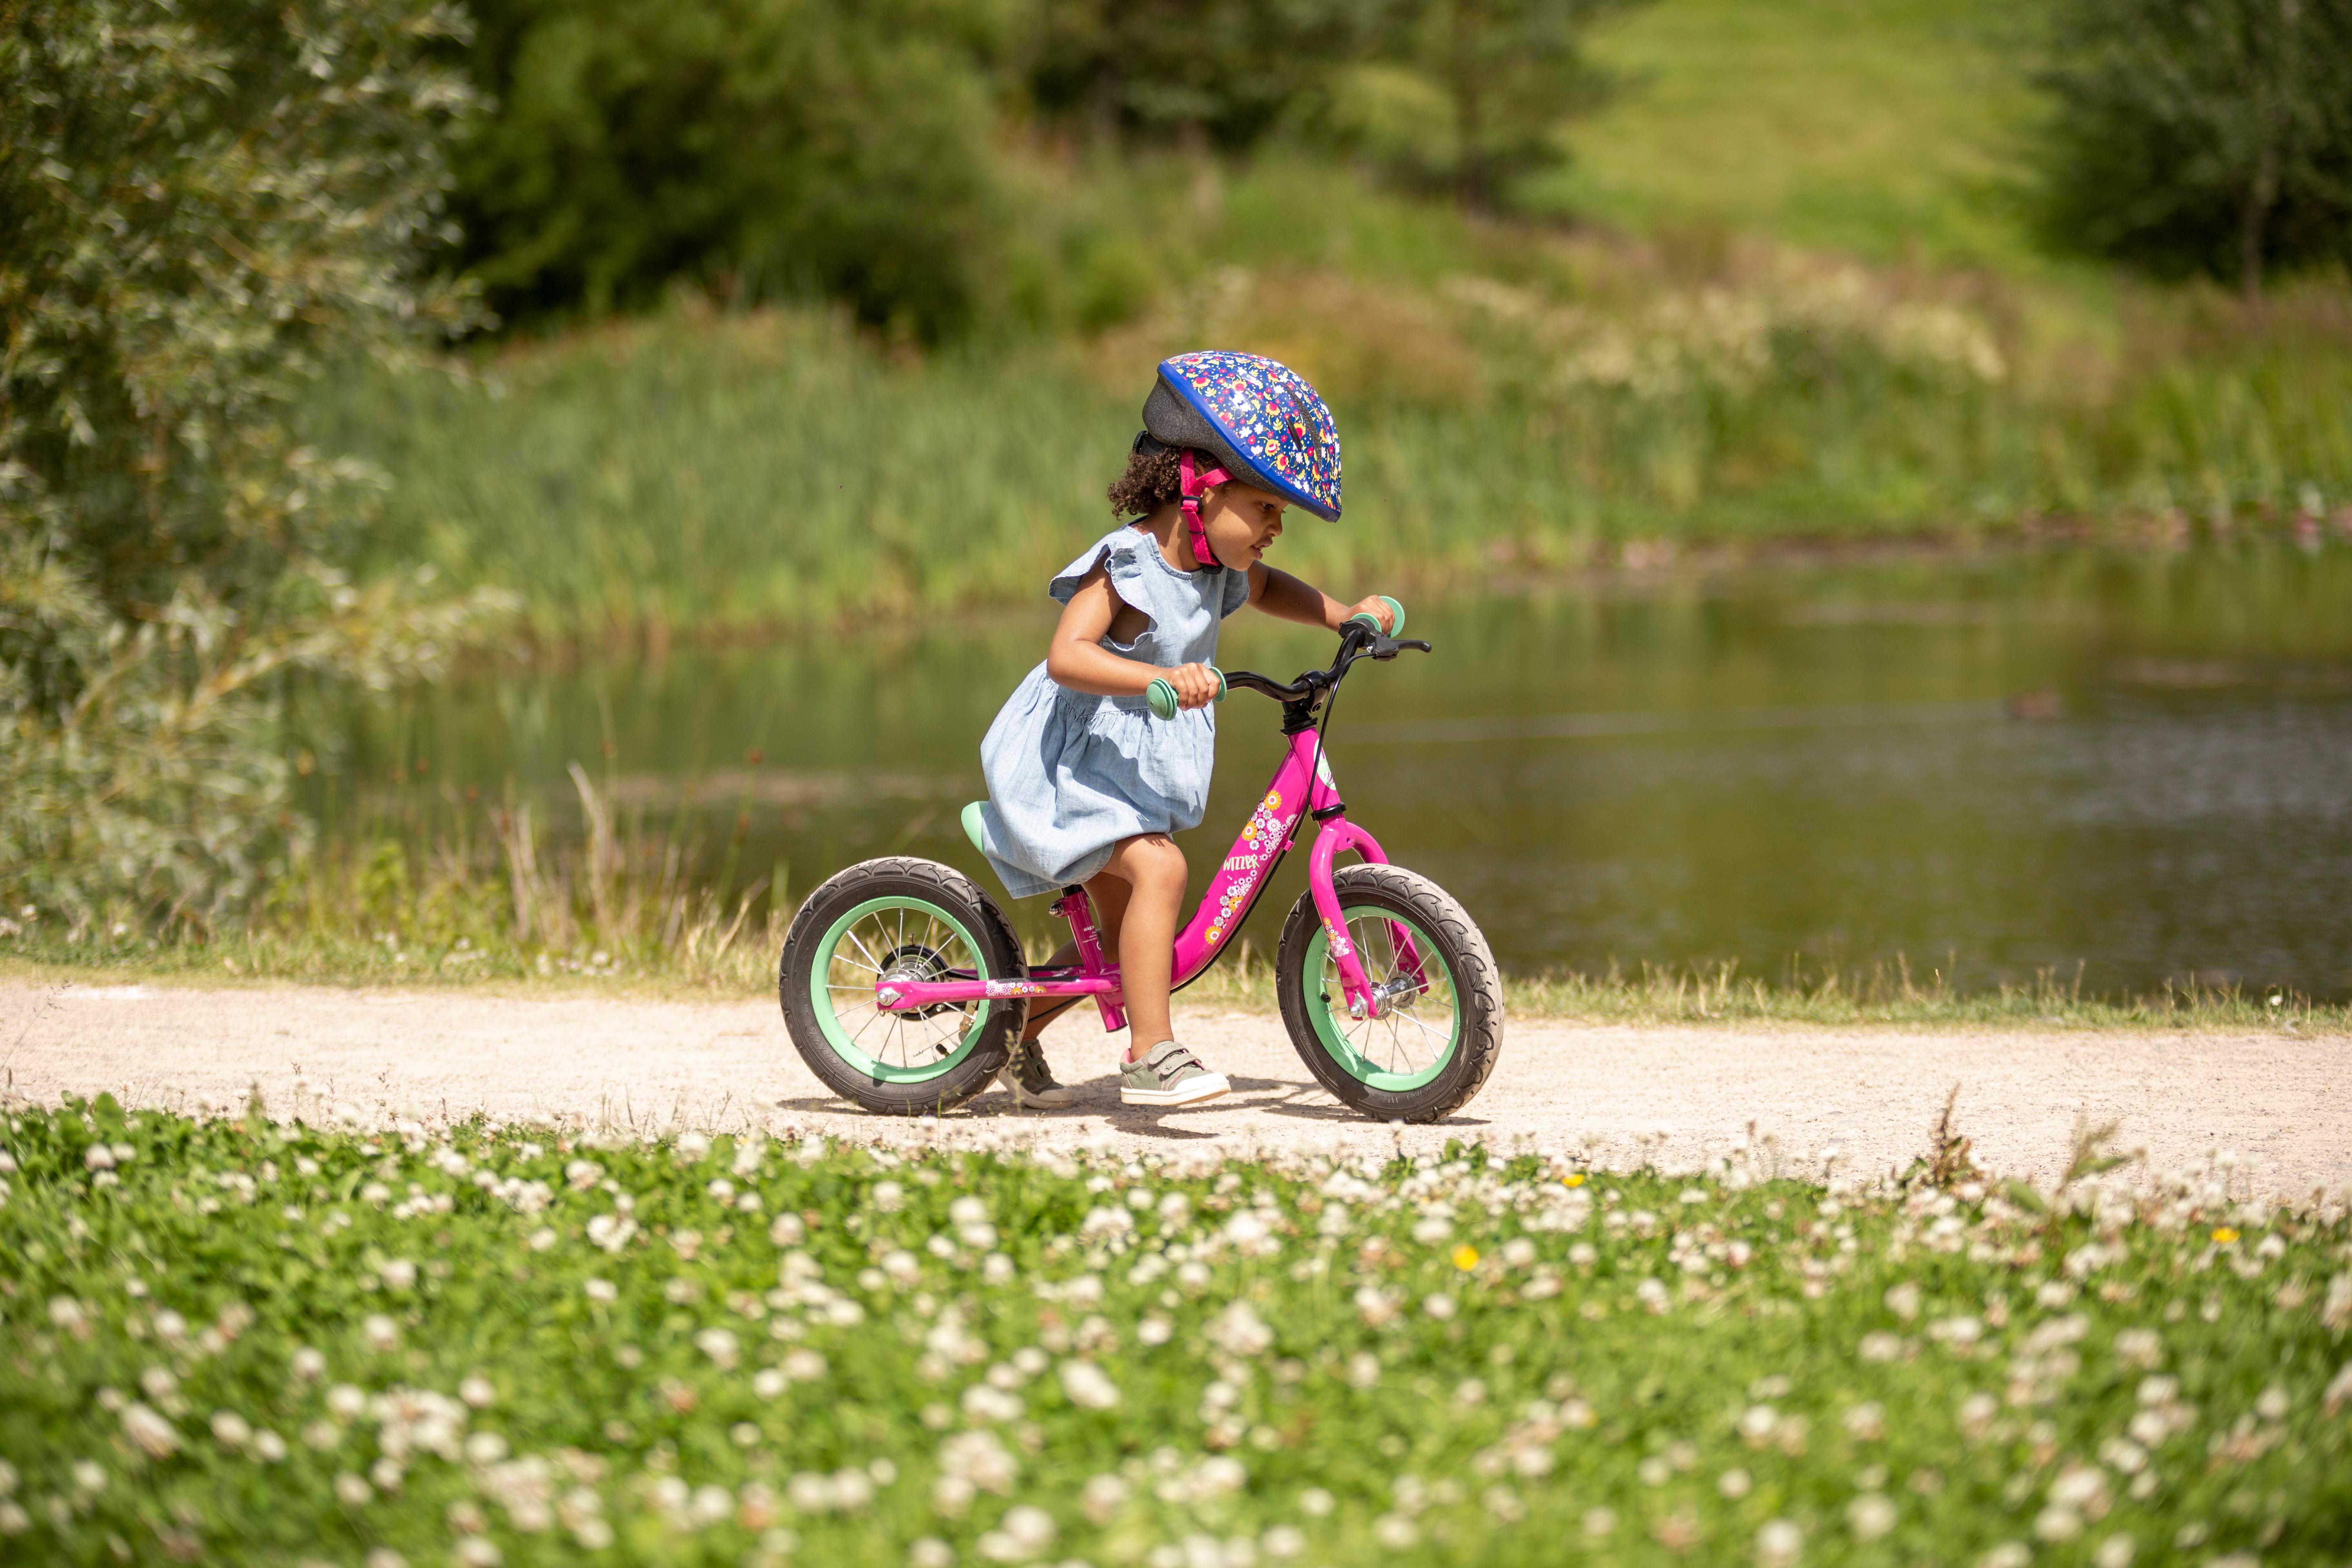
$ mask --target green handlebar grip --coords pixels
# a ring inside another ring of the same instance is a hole
[[[1153,714],[1162,720],[1172,720],[1180,710],[1179,696],[1172,685],[1164,679],[1155,679],[1146,689],[1147,703]],[[1228,691],[1223,671],[1210,667],[1218,679],[1219,689],[1215,701],[1223,702]]]
[[[1394,598],[1384,595],[1377,596],[1391,608],[1392,615],[1391,625],[1385,635],[1393,637],[1401,635],[1404,627],[1406,616],[1403,606]],[[1377,633],[1381,630],[1376,618],[1367,612],[1349,616],[1350,623],[1361,622]]]

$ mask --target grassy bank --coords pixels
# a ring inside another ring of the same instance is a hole
[[[2347,1431],[2345,1220],[2233,1203],[2223,1173],[2109,1172],[2092,1144],[2058,1195],[1977,1180],[1960,1148],[1895,1191],[1823,1186],[1761,1146],[1691,1174],[1587,1173],[1559,1152],[1252,1163],[1184,1153],[1129,1163],[1076,1152],[878,1153],[740,1131],[645,1143],[571,1129],[340,1129],[320,1106],[279,1107],[311,1121],[194,1121],[99,1102],[9,1114],[0,1243],[18,1263],[0,1313],[0,1526],[10,1549],[53,1561],[516,1564],[582,1561],[908,1563],[1554,1563],[1567,1546],[1609,1562],[1948,1563],[2315,1560],[2340,1542],[2352,1505]]]
[[[594,994],[683,999],[772,998],[784,921],[774,918],[738,921],[709,905],[669,946],[641,942],[553,949],[501,936],[426,939],[389,929],[371,938],[316,929],[259,928],[207,941],[161,942],[137,937],[0,942],[0,976],[46,987],[148,982],[195,985],[307,984],[419,987],[530,994]],[[2290,993],[2188,983],[2141,997],[2087,996],[2053,973],[2032,984],[1958,993],[1932,972],[1920,977],[1882,965],[1860,975],[1828,967],[1777,984],[1730,968],[1505,976],[1505,1003],[1512,1019],[1632,1026],[1722,1025],[2125,1030],[2285,1030],[2315,1037],[2352,1035],[2352,1008]],[[1181,994],[1180,1005],[1276,1014],[1275,973],[1263,951],[1248,941]],[[1057,1038],[1088,1027],[1083,1021],[1057,1025]]]
[[[2352,531],[2352,291],[2315,282],[2253,309],[2210,290],[2095,289],[1984,271],[1860,262],[1765,241],[1639,239],[1485,224],[1370,189],[1332,167],[1273,159],[1251,170],[1060,171],[1055,187],[1112,232],[1196,232],[1200,251],[1139,263],[1111,321],[1054,342],[1010,340],[923,359],[884,348],[817,314],[721,314],[698,307],[488,353],[454,375],[346,377],[312,411],[320,445],[369,457],[391,478],[380,517],[351,552],[376,571],[430,564],[455,583],[513,588],[543,637],[718,637],[948,612],[1024,596],[1097,528],[1157,358],[1205,342],[1277,353],[1316,379],[1338,408],[1348,450],[1348,521],[1299,520],[1280,548],[1307,574],[1418,583],[1650,558],[1657,543],[2019,534],[2075,528],[2165,542],[2198,531]]]

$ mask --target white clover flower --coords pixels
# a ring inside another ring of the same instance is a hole
[[[1376,1518],[1373,1522],[1373,1535],[1376,1542],[1383,1547],[1395,1551],[1405,1550],[1416,1544],[1420,1537],[1419,1528],[1411,1518],[1391,1512]]]
[[[828,1369],[826,1360],[820,1352],[807,1348],[795,1348],[783,1357],[781,1367],[787,1377],[797,1382],[812,1382],[824,1377]]]
[[[1261,1354],[1274,1344],[1275,1331],[1260,1319],[1246,1301],[1236,1301],[1210,1321],[1204,1329],[1211,1342],[1229,1354],[1244,1357]]]
[[[363,1568],[407,1568],[406,1559],[392,1548],[380,1546],[370,1550],[363,1561]]]
[[[752,1379],[752,1390],[759,1397],[772,1400],[781,1396],[785,1391],[789,1383],[788,1375],[778,1368],[770,1367],[761,1370]]]
[[[951,1568],[955,1561],[954,1552],[948,1543],[935,1537],[922,1537],[912,1542],[908,1550],[908,1568]]]
[[[2093,1551],[2092,1559],[2095,1568],[2128,1568],[2135,1557],[2136,1544],[2133,1536],[2118,1533],[2105,1538]]]
[[[739,1342],[735,1335],[728,1330],[714,1327],[701,1331],[694,1338],[694,1344],[722,1370],[731,1368],[736,1364],[739,1355]]]
[[[709,1155],[711,1146],[709,1138],[699,1131],[689,1131],[680,1133],[676,1142],[675,1150],[677,1157],[683,1163],[698,1163]]]
[[[494,1432],[483,1431],[471,1434],[464,1441],[463,1451],[467,1461],[478,1466],[494,1465],[506,1458],[509,1451],[508,1443],[502,1436]]]
[[[250,1426],[240,1416],[232,1412],[219,1410],[210,1418],[209,1428],[215,1441],[225,1447],[241,1449],[251,1440],[253,1434]]]
[[[1842,1417],[1842,1424],[1849,1434],[1861,1441],[1875,1441],[1884,1437],[1886,1429],[1884,1407],[1875,1402],[1866,1402],[1848,1409]]]
[[[1605,1538],[1616,1529],[1617,1517],[1612,1510],[1603,1507],[1586,1510],[1581,1519],[1581,1528],[1586,1536],[1595,1539]]]
[[[294,1377],[302,1382],[314,1381],[324,1374],[327,1363],[324,1354],[313,1347],[305,1346],[296,1349],[289,1360],[289,1369]]]
[[[1857,1497],[1848,1505],[1847,1515],[1849,1525],[1857,1538],[1864,1541],[1874,1540],[1889,1532],[1897,1522],[1898,1511],[1894,1502],[1881,1493],[1870,1492]]]
[[[283,1438],[274,1431],[264,1429],[256,1432],[252,1439],[251,1451],[255,1458],[264,1463],[275,1464],[285,1459],[289,1453],[288,1446]]]
[[[1978,1568],[2026,1568],[2032,1560],[2031,1550],[2020,1542],[2011,1542],[1999,1544],[1990,1550],[1979,1560]]]
[[[870,1193],[870,1201],[875,1208],[885,1213],[897,1212],[904,1206],[906,1190],[896,1181],[885,1180],[875,1184]]]
[[[1119,1390],[1108,1376],[1093,1362],[1069,1359],[1060,1366],[1060,1378],[1066,1394],[1072,1403],[1085,1408],[1105,1410],[1116,1407],[1121,1399]]]
[[[1150,1348],[1167,1343],[1173,1335],[1174,1326],[1171,1321],[1163,1316],[1152,1314],[1145,1317],[1138,1326],[1137,1336],[1139,1342]]]
[[[1769,1405],[1758,1404],[1748,1406],[1736,1419],[1735,1427],[1739,1436],[1752,1447],[1761,1447],[1769,1441],[1780,1423],[1779,1413]]]
[[[374,1491],[368,1480],[362,1477],[349,1472],[341,1472],[334,1479],[333,1487],[339,1500],[349,1507],[357,1508],[364,1505],[373,1500]]]
[[[1906,1322],[1916,1318],[1921,1309],[1922,1294],[1917,1284],[1905,1280],[1888,1289],[1884,1294],[1884,1303],[1890,1311]]]
[[[1717,1489],[1724,1498],[1736,1500],[1748,1495],[1752,1489],[1752,1478],[1746,1469],[1736,1468],[1722,1473],[1717,1479]]]
[[[1794,1521],[1785,1519],[1775,1519],[1767,1521],[1759,1531],[1756,1541],[1756,1552],[1759,1563],[1769,1568],[1782,1568],[1796,1562],[1802,1550],[1802,1531]]]
[[[1336,1508],[1337,1500],[1330,1491],[1319,1487],[1308,1487],[1299,1494],[1299,1506],[1302,1511],[1313,1518],[1327,1518]]]
[[[390,1317],[381,1314],[371,1314],[363,1321],[362,1336],[370,1349],[379,1352],[388,1352],[396,1348],[400,1342],[399,1327]]]
[[[1456,1303],[1451,1295],[1442,1292],[1427,1295],[1423,1303],[1423,1310],[1428,1317],[1440,1321],[1451,1320],[1456,1314]]]
[[[920,1276],[920,1263],[911,1252],[899,1248],[886,1253],[881,1261],[882,1271],[888,1279],[901,1287],[914,1283]]]
[[[380,1274],[386,1287],[394,1290],[406,1291],[414,1287],[417,1277],[417,1268],[412,1260],[395,1258],[386,1261],[381,1268]]]
[[[109,1479],[104,1468],[94,1461],[85,1459],[76,1461],[71,1465],[69,1472],[76,1489],[86,1495],[94,1495],[106,1489]]]
[[[592,1278],[583,1283],[583,1292],[590,1300],[601,1302],[610,1302],[617,1300],[617,1288],[613,1282],[601,1279]]]
[[[1261,1538],[1259,1545],[1267,1556],[1279,1560],[1296,1558],[1306,1551],[1307,1539],[1303,1531],[1294,1525],[1277,1525],[1268,1529]]]
[[[1128,1498],[1129,1489],[1127,1482],[1117,1474],[1104,1473],[1091,1477],[1080,1490],[1080,1509],[1089,1521],[1098,1526],[1108,1525],[1116,1515]]]
[[[1001,1287],[1010,1284],[1015,1277],[1016,1269],[1012,1258],[1001,1253],[990,1253],[982,1261],[982,1276],[984,1282],[992,1286]]]
[[[485,1409],[496,1400],[496,1389],[488,1379],[478,1373],[473,1373],[461,1380],[458,1388],[458,1396],[467,1405],[476,1409]]]
[[[329,1390],[326,1402],[331,1412],[339,1418],[347,1421],[355,1420],[366,1410],[367,1400],[365,1394],[356,1386],[347,1384],[338,1384]]]

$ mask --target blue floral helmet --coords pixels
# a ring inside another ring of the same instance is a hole
[[[1196,559],[1203,565],[1216,564],[1199,519],[1198,499],[1214,485],[1235,480],[1255,486],[1332,521],[1341,513],[1341,458],[1336,423],[1328,406],[1305,378],[1273,359],[1247,353],[1205,350],[1164,360],[1143,412],[1146,431],[1137,443],[1182,448],[1182,495]],[[1210,455],[1218,467],[1197,473],[1190,455],[1194,449]]]

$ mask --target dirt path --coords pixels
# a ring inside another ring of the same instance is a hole
[[[1273,1016],[1179,1009],[1179,1033],[1237,1085],[1228,1100],[1174,1113],[1122,1110],[1112,1075],[1116,1045],[1085,1022],[1061,1024],[1045,1037],[1060,1076],[1081,1089],[1075,1110],[1021,1114],[996,1090],[950,1122],[1071,1142],[1107,1127],[1122,1144],[1162,1150],[1213,1138],[1229,1144],[1433,1147],[1450,1137],[1529,1138],[1566,1149],[1591,1139],[1604,1163],[1629,1163],[1662,1131],[1666,1163],[1691,1163],[1729,1147],[1751,1122],[1801,1160],[1835,1145],[1846,1167],[1865,1173],[1904,1164],[1920,1152],[1947,1092],[1960,1085],[1958,1121],[1984,1163],[2005,1173],[2046,1177],[2064,1163],[2077,1114],[2122,1120],[2124,1141],[2144,1142],[2159,1167],[2200,1167],[2216,1148],[2239,1155],[2261,1188],[2296,1197],[2352,1188],[2352,1038],[2271,1033],[2004,1032],[1591,1026],[1538,1021],[1512,1024],[1496,1077],[1460,1117],[1439,1127],[1390,1130],[1346,1114],[1314,1086]],[[793,1053],[772,1005],[301,988],[210,991],[161,986],[44,985],[0,981],[0,1086],[34,1102],[108,1089],[128,1101],[182,1109],[238,1103],[254,1084],[281,1110],[304,1092],[376,1114],[540,1116],[650,1130],[677,1121],[718,1130],[760,1121],[857,1138],[924,1136],[917,1128],[865,1116],[826,1095]]]

